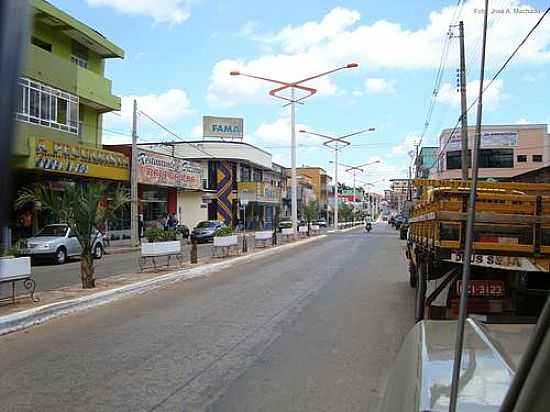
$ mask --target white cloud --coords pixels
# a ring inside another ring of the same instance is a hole
[[[202,123],[198,124],[199,125],[194,126],[191,132],[191,136],[194,138],[202,138],[203,136],[203,127]]]
[[[501,101],[507,97],[503,91],[503,79],[497,79],[492,84],[483,94],[483,107],[491,110],[496,108]],[[457,92],[456,86],[452,85],[449,83],[444,83],[440,88],[437,97],[437,101],[453,106],[458,107],[460,104],[460,92]],[[468,107],[477,99],[479,91],[479,80],[467,82],[467,95]],[[486,86],[489,83],[485,82]]]
[[[169,123],[179,119],[191,111],[191,106],[190,101],[185,92],[180,89],[171,89],[158,95],[126,96],[122,96],[121,110],[120,113],[122,119],[128,120],[132,118],[133,106],[134,99],[137,100],[138,110],[146,113],[151,116],[156,120],[162,123]]]
[[[185,0],[96,0],[87,0],[88,4],[95,7],[104,6],[108,6],[112,7],[120,12],[131,15],[138,15],[149,16],[157,23],[163,23],[178,24],[183,22],[190,17],[190,2]]]
[[[521,125],[522,124],[531,124],[532,122],[524,118],[522,118],[515,121],[515,124]]]
[[[379,20],[369,24],[359,24],[361,15],[355,10],[338,7],[333,9],[318,21],[309,21],[299,26],[288,26],[275,33],[257,34],[253,25],[245,26],[250,38],[273,49],[271,52],[249,60],[225,59],[215,64],[211,74],[211,81],[208,91],[208,100],[211,105],[230,106],[256,97],[267,90],[267,84],[249,79],[230,78],[229,71],[234,70],[291,81],[347,63],[354,62],[371,69],[388,68],[405,69],[438,68],[444,38],[456,9],[452,5],[432,12],[427,16],[428,24],[413,31],[389,21]],[[487,61],[488,69],[494,68],[503,62],[540,17],[538,13],[512,14],[490,18],[488,32],[490,46],[487,50]],[[550,25],[541,25],[519,52],[514,62],[541,63],[550,61]],[[483,16],[473,10],[482,8],[483,0],[471,0],[464,3],[461,15],[466,27],[466,50],[478,51]],[[328,76],[310,84],[326,94],[335,94],[336,86]],[[458,63],[457,41],[452,40],[447,66],[452,67]],[[510,0],[509,9],[527,7],[519,0]]]
[[[416,144],[420,141],[420,137],[415,135],[410,135],[405,137],[401,143],[393,147],[391,151],[392,155],[398,156],[407,155],[412,150],[414,150]]]
[[[254,133],[254,137],[265,143],[274,143],[284,145],[290,145],[290,137],[291,131],[290,118],[286,117],[281,117],[272,122],[265,122],[260,124]],[[320,143],[322,139],[306,134],[300,133],[299,130],[307,130],[306,126],[302,124],[296,124],[296,136],[297,144],[303,144]]]
[[[272,35],[267,35],[263,37],[263,41],[282,45],[283,51],[288,54],[303,52],[310,48],[343,32],[358,21],[361,18],[359,12],[341,7],[336,7],[323,17],[320,22],[308,22],[298,27],[287,26],[277,33]]]
[[[184,91],[180,89],[170,89],[163,93],[157,95],[121,96],[121,108],[120,112],[105,114],[103,118],[106,131],[103,136],[104,144],[124,143],[128,143],[128,137],[120,134],[111,132],[114,130],[118,132],[121,129],[131,127],[133,114],[133,100],[137,100],[138,111],[142,111],[150,116],[161,124],[168,125],[179,120],[191,111],[190,101]],[[143,139],[147,135],[157,136],[166,138],[166,133],[160,129],[144,116],[138,117],[138,134]]]
[[[376,93],[388,93],[393,91],[393,86],[384,79],[382,78],[367,78],[365,81],[365,88],[367,92],[375,94]]]

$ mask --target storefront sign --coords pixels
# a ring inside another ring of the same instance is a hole
[[[202,186],[200,164],[177,158],[149,151],[138,150],[137,158],[138,168],[138,182],[143,184],[164,186],[195,190],[200,190]]]
[[[518,142],[518,133],[508,131],[498,132],[492,131],[490,132],[482,132],[481,137],[481,148],[498,147],[506,147],[517,146]],[[461,149],[462,145],[461,137],[461,133],[455,133],[448,141],[446,145],[446,151],[457,150]],[[469,146],[473,147],[473,130],[468,134],[469,140]],[[445,146],[445,137],[442,143]]]
[[[243,119],[241,118],[218,117],[210,116],[203,116],[203,137],[212,137],[232,139],[243,139]]]
[[[129,159],[124,154],[77,144],[70,144],[43,138],[38,138],[34,139],[30,139],[30,154],[28,167],[32,169],[36,169],[53,172],[116,180],[129,180]]]

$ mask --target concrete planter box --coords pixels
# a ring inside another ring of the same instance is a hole
[[[31,273],[31,257],[10,257],[0,259],[0,281],[23,278],[29,277]]]
[[[234,246],[238,244],[238,236],[236,235],[231,235],[229,236],[224,236],[214,237],[213,242],[213,246],[218,247],[223,247]]]
[[[181,245],[180,241],[170,241],[166,242],[159,242],[141,243],[141,255],[144,257],[151,257],[171,255],[177,254],[181,253]]]
[[[298,228],[298,232],[301,233],[307,233],[308,231],[308,227],[306,226],[299,226]]]
[[[254,236],[255,238],[255,240],[268,240],[272,239],[273,233],[270,231],[261,231],[259,232],[255,232]]]

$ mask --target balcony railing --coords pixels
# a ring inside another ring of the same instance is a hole
[[[245,199],[254,202],[277,203],[281,201],[281,192],[280,188],[274,186],[268,182],[238,182],[238,195],[239,199]]]

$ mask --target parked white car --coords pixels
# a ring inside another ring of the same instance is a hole
[[[80,256],[82,249],[74,231],[67,224],[53,224],[46,226],[34,236],[23,240],[23,246],[21,250],[22,255],[34,258],[49,258],[54,259],[57,264],[64,264],[68,258],[73,257]],[[103,238],[100,232],[94,232],[95,241],[92,247],[92,251],[94,258],[99,259],[103,256],[104,248]]]

